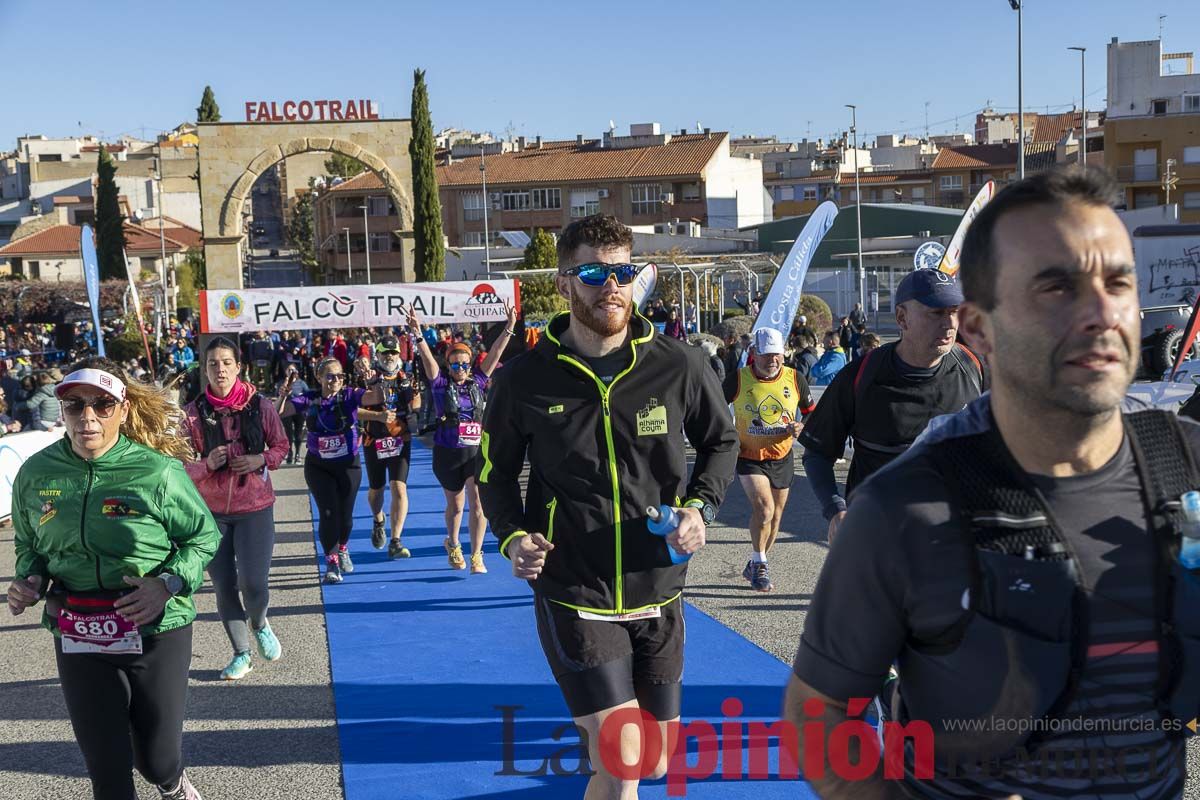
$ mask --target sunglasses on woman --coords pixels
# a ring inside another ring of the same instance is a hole
[[[336,382],[344,381],[345,377],[344,373],[338,372],[340,373],[327,373],[324,379],[328,382]]]
[[[85,408],[91,407],[98,418],[106,419],[112,416],[120,402],[111,397],[100,397],[91,402],[76,398],[69,398],[61,401],[61,407],[64,414],[73,417],[82,415]]]
[[[562,274],[577,277],[582,284],[593,287],[601,287],[607,282],[610,276],[615,277],[618,286],[626,286],[632,283],[642,267],[628,263],[618,264],[596,263],[587,263],[565,270]]]
[[[470,369],[470,364],[466,362],[462,362],[460,363],[452,363],[448,365],[451,370],[458,371],[462,371]]]

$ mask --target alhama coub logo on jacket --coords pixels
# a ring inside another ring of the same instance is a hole
[[[637,411],[637,426],[638,436],[659,435],[664,435],[668,433],[667,410],[665,406],[659,405],[657,398],[648,398],[647,405]]]

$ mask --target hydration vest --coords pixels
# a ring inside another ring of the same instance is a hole
[[[1040,491],[1017,464],[994,426],[984,432],[940,441],[928,451],[950,491],[961,523],[954,532],[938,530],[937,536],[967,536],[977,564],[963,605],[970,610],[936,643],[906,646],[898,660],[902,679],[892,709],[899,720],[925,719],[938,736],[939,757],[949,754],[943,744],[976,758],[997,757],[1043,737],[1054,725],[1029,725],[1023,730],[994,730],[986,720],[1052,720],[1068,709],[1078,689],[1088,651],[1088,626],[1079,563]],[[1174,413],[1152,410],[1123,415],[1141,487],[1144,509],[1154,547],[1158,669],[1153,701],[1162,718],[1178,724],[1164,728],[1172,736],[1190,735],[1186,724],[1200,714],[1200,577],[1200,570],[1186,570],[1179,562],[1181,527],[1180,495],[1200,486],[1200,473]],[[1023,583],[1037,587],[1037,593],[1012,590]]]
[[[239,421],[239,438],[247,454],[261,454],[266,450],[261,411],[261,395],[255,393],[237,414]],[[206,458],[215,448],[229,443],[225,436],[221,418],[208,400],[206,395],[201,393],[196,402],[202,424],[203,438],[203,450],[200,457]]]
[[[456,431],[460,420],[459,411],[459,394],[457,386],[453,380],[448,378],[446,388],[443,397],[443,413],[441,419],[442,424],[454,427]],[[482,421],[486,399],[473,375],[470,375],[466,382],[472,405],[472,420],[478,422]]]
[[[381,377],[373,382],[372,387],[379,389],[384,396],[384,403],[368,410],[390,410],[396,412],[396,421],[390,424],[379,421],[368,421],[363,426],[363,446],[372,444],[376,439],[388,437],[400,437],[407,441],[411,439],[408,423],[408,406],[400,406],[400,397],[405,390],[411,391],[412,387],[411,380],[401,371],[392,379]]]

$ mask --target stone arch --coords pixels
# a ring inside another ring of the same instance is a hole
[[[338,138],[300,137],[266,148],[251,160],[241,175],[229,189],[221,208],[218,235],[224,238],[239,237],[242,233],[242,207],[254,184],[263,173],[286,158],[310,152],[324,152],[339,153],[358,160],[380,179],[394,204],[401,222],[401,230],[412,230],[414,217],[412,199],[405,184],[381,158],[353,142]]]

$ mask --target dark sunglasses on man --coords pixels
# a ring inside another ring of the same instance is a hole
[[[593,287],[602,287],[612,275],[619,286],[626,286],[632,283],[642,268],[632,263],[611,264],[594,262],[580,265],[563,271],[562,274],[577,277],[582,284]]]

